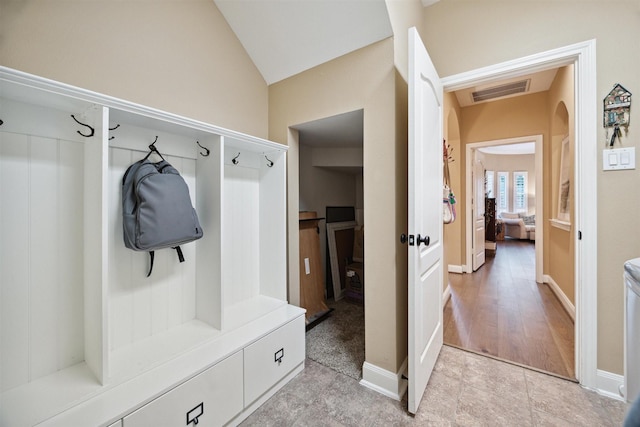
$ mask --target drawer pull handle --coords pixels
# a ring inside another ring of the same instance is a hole
[[[280,365],[284,356],[284,350],[282,347],[281,349],[277,351],[274,355],[274,362],[277,362],[279,366]]]
[[[189,411],[186,415],[187,426],[193,423],[194,426],[198,424],[199,420],[198,419],[204,412],[204,405],[202,401],[201,403]]]

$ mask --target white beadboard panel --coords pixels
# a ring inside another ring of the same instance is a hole
[[[0,356],[2,362],[0,376],[0,387],[4,391],[29,382],[29,282],[30,278],[29,257],[29,172],[28,168],[29,140],[28,136],[0,132],[0,279],[2,299],[1,315]]]
[[[186,262],[180,263],[174,250],[168,250],[169,254],[169,265],[175,272],[172,279],[168,284],[168,317],[167,322],[169,328],[177,326],[184,322],[195,318],[196,272],[197,267],[196,242],[192,242],[180,245]],[[176,157],[170,157],[168,160],[180,173],[189,187],[189,192],[193,208],[197,207],[196,198],[197,191],[196,180],[196,161],[191,159]],[[189,298],[182,298],[186,294]]]
[[[82,263],[82,234],[77,225],[82,223],[83,194],[82,190],[83,144],[40,137],[2,133],[0,153],[1,194],[2,244],[1,290],[3,296],[1,345],[3,374],[1,383],[4,390],[32,381],[83,361],[83,356]],[[20,358],[14,363],[7,363],[15,357]]]
[[[196,178],[198,182],[197,191],[196,209],[203,232],[203,237],[194,243],[197,249],[198,267],[196,274],[196,285],[195,294],[197,318],[219,330],[223,329],[222,320],[222,294],[221,290],[222,278],[222,246],[221,235],[222,209],[223,155],[223,146],[218,135],[199,142],[210,151],[209,156],[205,157],[200,156],[197,160]],[[190,294],[184,297],[189,298]]]
[[[223,299],[225,307],[231,306],[258,294],[260,281],[259,272],[260,265],[259,204],[259,170],[238,165],[225,165],[223,204],[223,222],[222,226],[223,246]],[[249,157],[249,153],[243,153],[245,158]]]
[[[112,120],[110,126],[111,129],[115,128],[119,123],[120,127],[109,132],[110,136],[114,138],[108,142],[111,148],[120,148],[133,151],[134,162],[141,159],[149,152],[148,148],[158,136],[155,146],[165,159],[169,161],[170,156],[195,159],[199,148],[196,144],[196,139],[182,135],[168,132],[165,130],[159,130],[160,126],[153,128],[140,127],[120,120],[114,121],[113,116],[117,112],[111,111]],[[153,161],[158,161],[154,154]],[[178,129],[174,126],[174,131]],[[159,121],[155,124],[160,125]]]
[[[266,162],[262,162],[261,168],[259,205],[260,209],[260,240],[259,244],[260,260],[260,292],[264,295],[283,300],[287,300],[286,287],[282,285],[287,283],[286,274],[286,237],[287,233],[286,226],[286,215],[281,214],[286,208],[286,153],[269,153],[269,159],[274,162],[270,168]]]
[[[57,333],[58,351],[58,369],[63,369],[84,361],[84,310],[83,305],[84,293],[83,270],[84,261],[83,228],[79,225],[84,222],[83,200],[84,152],[84,145],[67,141],[59,141],[58,168],[58,191],[60,203],[58,205],[58,257],[61,261],[58,266],[57,309],[58,329]]]
[[[125,247],[122,235],[122,198],[121,185],[123,176],[129,166],[144,157],[144,153],[112,145],[110,149],[109,184],[109,221],[110,257],[113,261],[110,266],[109,297],[110,351],[114,351],[178,326],[195,318],[195,280],[196,262],[195,243],[189,243],[181,246],[185,257],[185,262],[180,264],[175,250],[169,248],[155,251],[155,258],[153,271],[150,277],[146,277],[149,266],[149,256],[147,252],[137,252]],[[163,154],[164,158],[180,172],[190,188],[190,194],[195,204],[196,184],[196,161],[190,158],[171,156]]]
[[[59,235],[64,232],[66,227],[58,229],[58,203],[65,204],[67,200],[59,200],[57,168],[58,160],[58,143],[54,140],[36,137],[31,137],[29,160],[29,203],[31,212],[29,216],[29,255],[31,267],[29,320],[30,338],[29,348],[30,380],[44,376],[57,370],[57,307],[58,267],[61,262],[68,262],[58,250]]]
[[[2,99],[3,131],[25,135],[37,136],[83,143],[87,140],[76,132],[80,131],[86,133],[88,129],[76,123],[71,116],[72,113],[78,120],[91,126],[96,127],[95,111],[96,107],[90,104],[82,106],[78,105],[76,109],[66,110],[53,109],[4,98]]]
[[[108,292],[109,302],[109,331],[110,351],[130,344],[133,340],[133,307],[132,260],[131,251],[125,249],[123,235],[121,182],[126,170],[133,160],[131,151],[122,149],[110,148],[109,153],[109,198],[108,207],[109,229],[109,257],[111,261],[109,267],[109,287]]]

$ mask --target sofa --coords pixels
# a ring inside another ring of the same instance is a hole
[[[505,236],[506,236],[518,239],[535,240],[535,215],[528,215],[525,213],[502,212],[497,219],[502,223],[505,230]]]

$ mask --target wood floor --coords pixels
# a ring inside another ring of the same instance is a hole
[[[487,262],[473,274],[449,274],[451,297],[444,308],[444,343],[453,346],[503,359],[575,380],[574,353],[574,324],[547,284],[535,283],[535,247],[533,242],[516,240],[499,241],[495,257],[487,257]]]

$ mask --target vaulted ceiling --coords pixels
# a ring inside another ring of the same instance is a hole
[[[393,35],[385,0],[213,0],[242,44],[268,85],[279,81],[353,51],[389,37]]]

